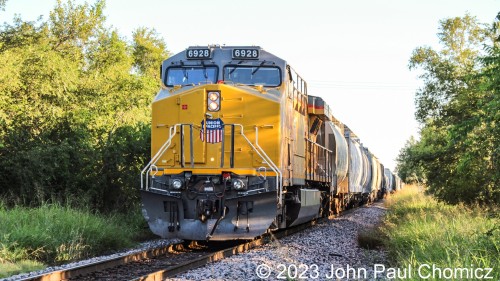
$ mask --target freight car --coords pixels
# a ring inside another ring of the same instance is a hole
[[[153,233],[165,238],[179,238],[189,240],[214,240],[251,239],[268,231],[293,226],[323,216],[333,215],[348,207],[371,201],[380,196],[385,184],[383,164],[361,142],[353,131],[334,117],[329,106],[319,97],[309,95],[306,83],[286,61],[256,46],[215,46],[190,47],[164,61],[161,67],[162,87],[152,103],[152,159],[141,173],[141,193],[144,215]]]
[[[390,169],[386,168],[382,170],[384,171],[384,173],[383,178],[384,176],[384,182],[382,185],[382,195],[379,197],[381,198],[390,193],[394,193],[394,192],[398,191],[404,187],[404,183],[403,182],[398,175],[393,173]]]

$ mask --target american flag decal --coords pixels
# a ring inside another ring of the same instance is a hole
[[[205,141],[205,139],[207,143],[218,143],[222,141],[224,130],[223,131],[224,125],[223,121],[219,118],[216,119],[207,119],[205,125],[205,120],[202,120],[201,123],[200,137],[201,141]]]

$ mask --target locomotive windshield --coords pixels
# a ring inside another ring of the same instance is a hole
[[[215,66],[201,66],[191,67],[181,66],[179,67],[172,67],[168,68],[165,80],[165,86],[183,85],[212,84],[217,82],[218,68]]]
[[[261,85],[271,87],[278,87],[281,83],[281,73],[280,68],[276,67],[262,66],[225,66],[224,69],[224,81],[230,81],[236,83],[250,85]]]

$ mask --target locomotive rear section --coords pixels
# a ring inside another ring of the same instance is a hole
[[[282,59],[256,46],[195,46],[165,60],[161,67],[162,87],[152,103],[152,159],[142,171],[141,190],[143,213],[153,233],[165,238],[177,238],[189,240],[218,240],[251,239],[269,230],[289,227],[323,216],[328,216],[339,212],[344,208],[372,200],[383,193],[387,179],[383,166],[350,129],[333,116],[329,107],[321,98],[308,95],[306,82]]]

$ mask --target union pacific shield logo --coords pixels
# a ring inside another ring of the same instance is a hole
[[[215,119],[207,119],[205,125],[205,120],[201,120],[201,128],[200,135],[201,141],[205,141],[205,139],[207,143],[218,143],[222,141],[223,135],[224,129],[223,131],[224,125],[223,121],[219,118]]]

